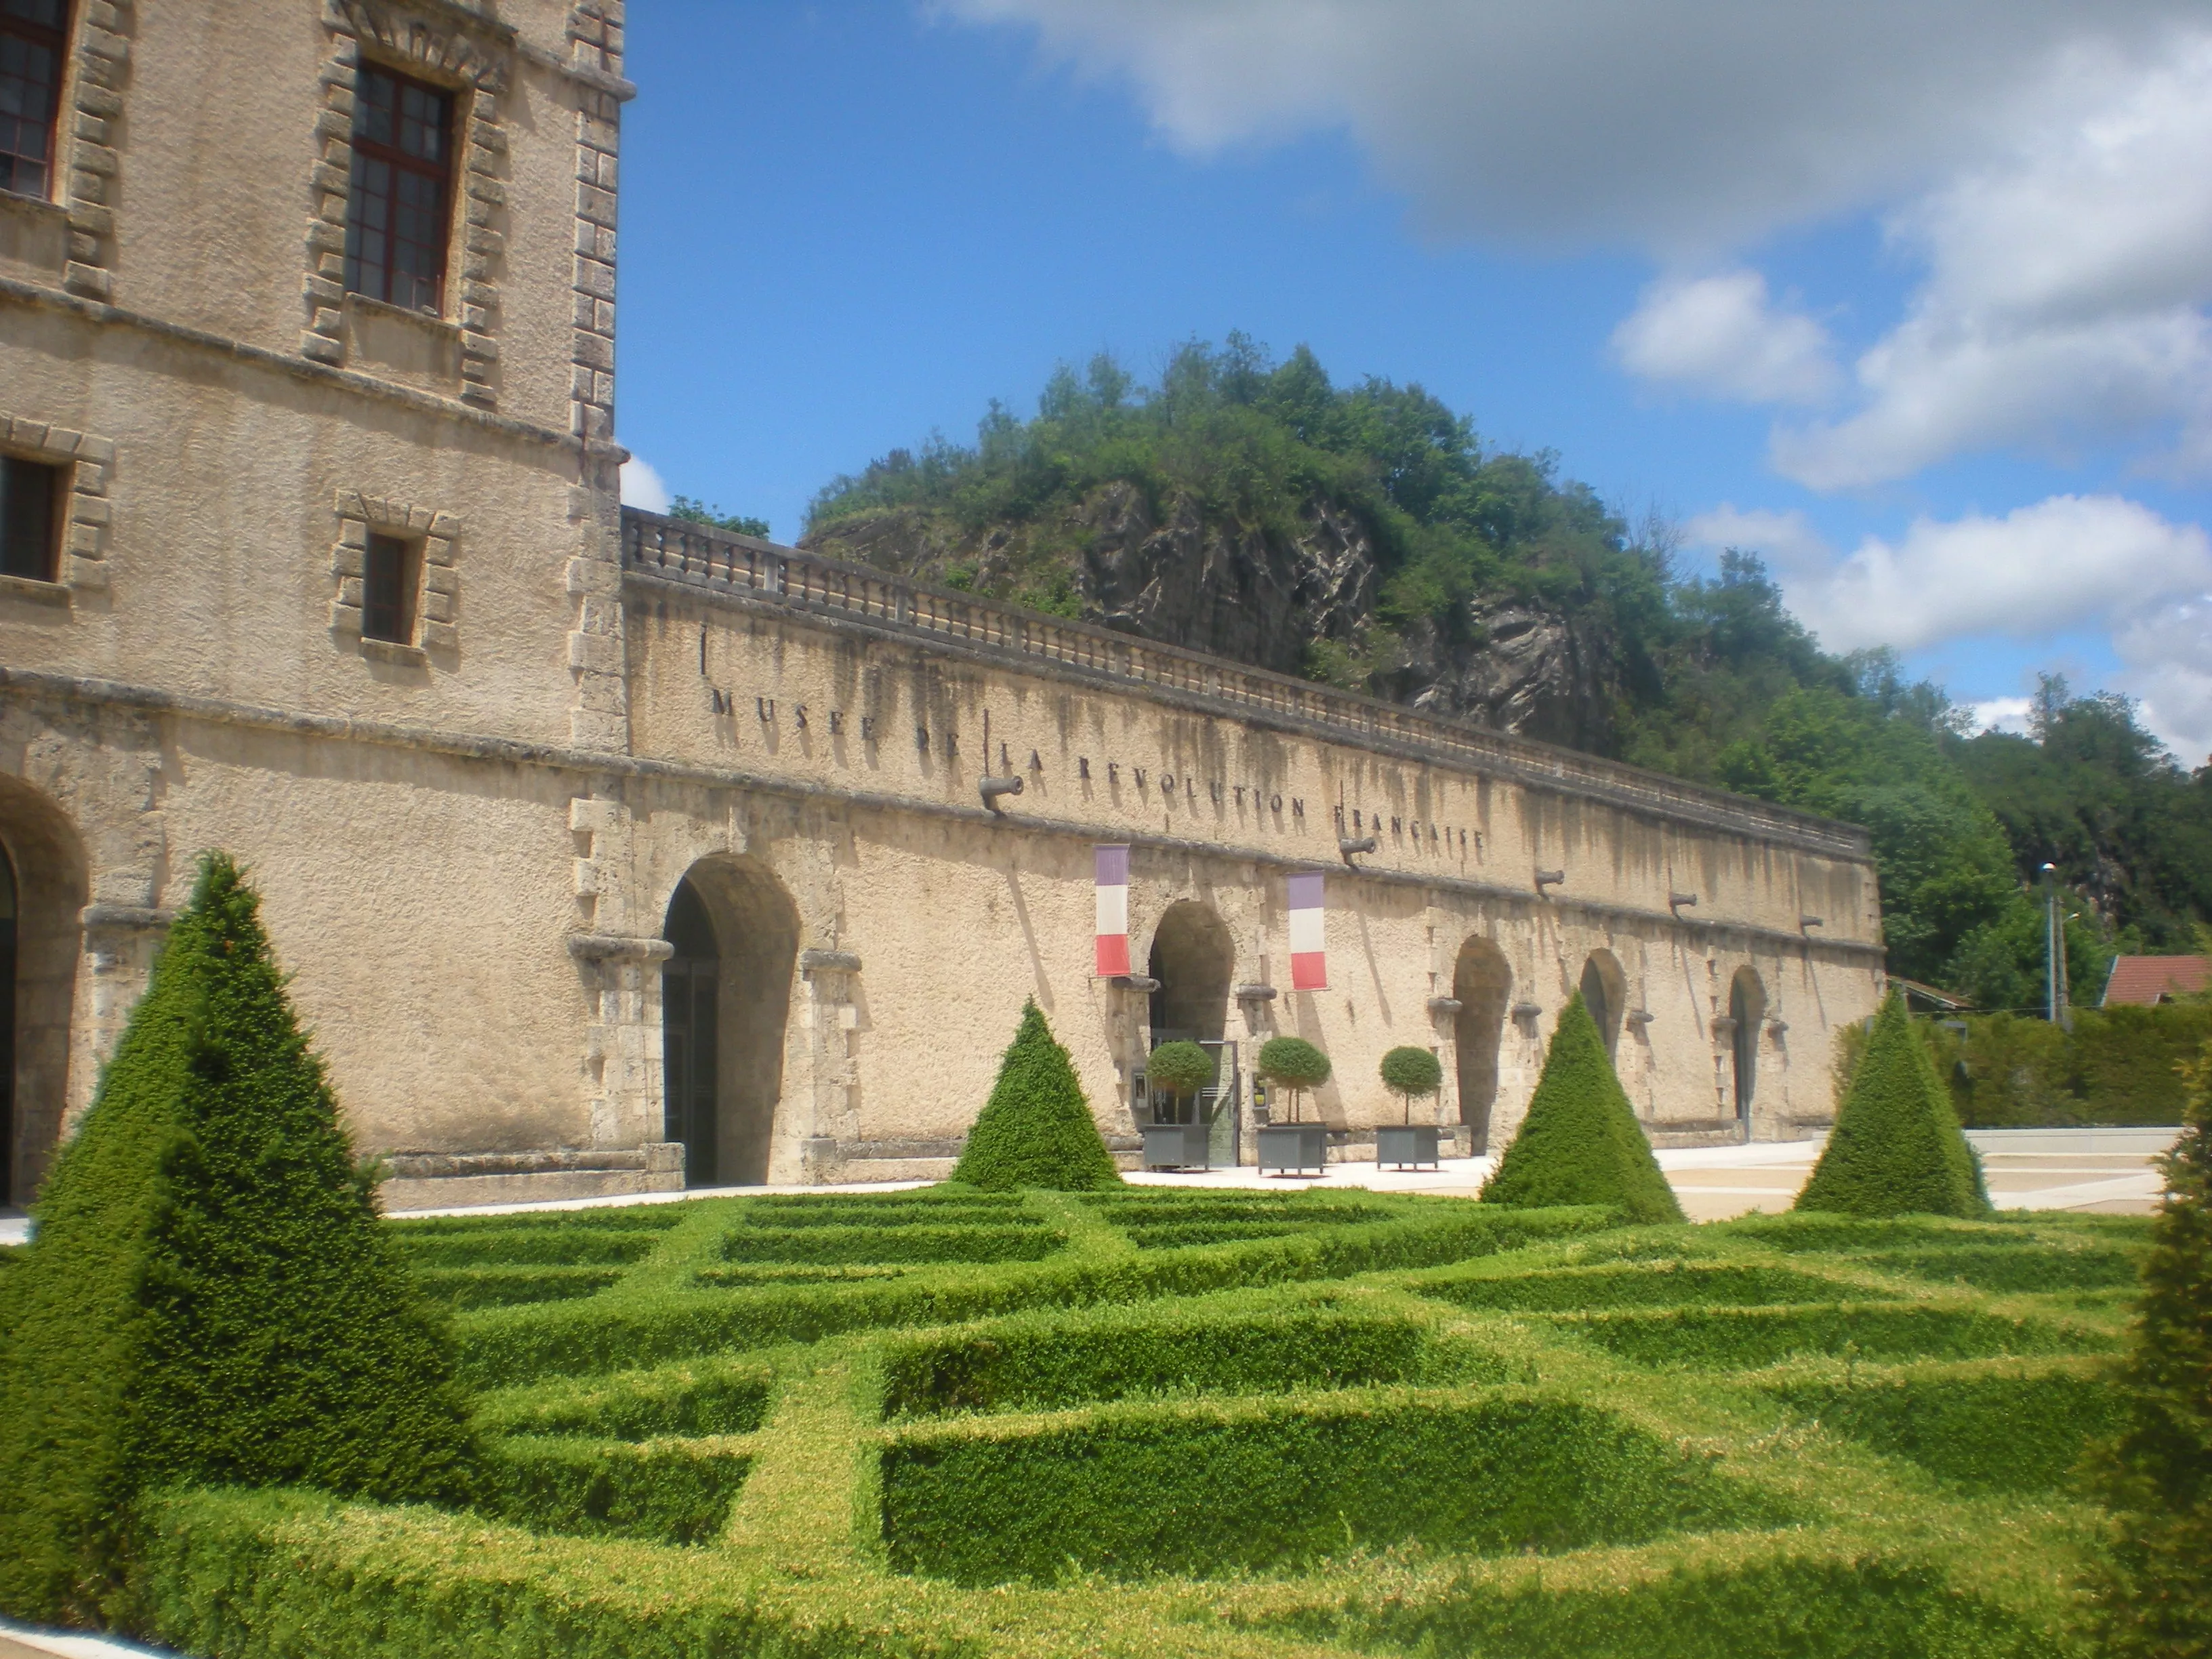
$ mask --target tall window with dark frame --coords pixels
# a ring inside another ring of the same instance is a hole
[[[356,97],[345,279],[349,290],[410,309],[437,313],[442,310],[453,186],[453,98],[445,92],[386,70],[365,66],[359,72]]]
[[[51,194],[59,92],[65,58],[67,0],[0,0],[0,191],[45,198]]]
[[[400,644],[412,644],[415,629],[417,548],[410,543],[387,536],[370,534],[363,563],[362,631],[365,637]]]
[[[57,501],[60,493],[60,468],[9,457],[0,457],[0,574],[42,581],[55,580]]]

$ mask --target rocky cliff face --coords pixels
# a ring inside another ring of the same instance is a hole
[[[1106,627],[1295,676],[1324,666],[1364,679],[1359,688],[1431,712],[1574,747],[1601,750],[1610,746],[1618,684],[1613,642],[1578,619],[1520,597],[1476,595],[1462,625],[1447,630],[1428,623],[1392,635],[1374,615],[1380,573],[1371,541],[1360,520],[1321,501],[1310,503],[1295,535],[1210,522],[1187,497],[1155,514],[1141,490],[1111,483],[1049,520],[968,532],[939,514],[908,509],[840,518],[802,540],[809,550],[1073,616]]]

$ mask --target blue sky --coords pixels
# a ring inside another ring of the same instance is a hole
[[[2017,697],[2042,666],[2143,696],[2151,722],[2193,763],[2212,748],[2212,359],[2203,312],[2212,294],[2211,45],[2190,9],[2119,4],[2092,35],[2066,6],[1869,3],[1857,22],[1755,3],[1662,6],[1565,0],[1541,14],[1428,0],[866,0],[836,5],[658,0],[631,13],[621,278],[621,436],[670,489],[765,517],[788,540],[823,482],[937,428],[963,441],[994,396],[1026,412],[1054,365],[1109,349],[1146,378],[1173,343],[1242,329],[1280,352],[1307,343],[1341,381],[1371,374],[1425,384],[1501,447],[1551,449],[1623,511],[1674,518],[1694,562],[1723,540],[1765,551],[1806,618],[1833,645],[1893,642],[1965,702]]]

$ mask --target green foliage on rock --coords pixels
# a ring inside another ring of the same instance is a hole
[[[2154,1223],[2132,1348],[2122,1378],[2127,1417],[2105,1472],[2107,1502],[2118,1514],[2117,1537],[2100,1590],[2106,1652],[2166,1659],[2212,1653],[2212,1042],[2191,1068],[2191,1097],[2184,1136],[2164,1162],[2168,1191]]]
[[[322,1066],[299,1029],[258,916],[258,900],[228,858],[210,855],[79,1130],[64,1149],[36,1207],[36,1240],[11,1277],[12,1319],[0,1360],[0,1610],[34,1620],[79,1622],[101,1618],[120,1583],[134,1500],[164,1485],[300,1485],[388,1501],[467,1498],[480,1468],[465,1398],[453,1382],[447,1330],[421,1299],[357,1171]]]
[[[1090,1107],[1066,1050],[1054,1039],[1040,1009],[1033,1000],[1026,1003],[1014,1041],[1004,1055],[995,1087],[968,1138],[952,1178],[958,1182],[988,1189],[1008,1190],[1030,1187],[1072,1191],[1121,1184],[1121,1178],[1091,1115]]]
[[[1638,1223],[1681,1221],[1684,1216],[1621,1088],[1595,1022],[1577,991],[1563,1010],[1550,1043],[1540,1081],[1518,1133],[1482,1189],[1481,1201],[1523,1207],[1589,1204],[1617,1207]]]
[[[1197,1042],[1178,1041],[1165,1043],[1152,1050],[1147,1063],[1147,1075],[1154,1086],[1163,1089],[1178,1100],[1187,1098],[1212,1082],[1216,1070],[1216,1060]]]
[[[1800,1211],[1879,1217],[1922,1213],[1973,1218],[1990,1211],[1978,1162],[1964,1137],[1948,1097],[1905,1011],[1902,994],[1893,990],[1875,1020],[1824,1152],[1794,1206]]]
[[[1380,1079],[1388,1090],[1400,1097],[1409,1115],[1413,1099],[1434,1094],[1441,1088],[1443,1075],[1441,1064],[1436,1054],[1425,1048],[1407,1045],[1393,1048],[1382,1057],[1379,1067]]]

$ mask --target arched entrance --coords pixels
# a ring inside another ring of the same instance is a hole
[[[88,899],[81,842],[67,820],[51,801],[15,778],[0,776],[0,1200],[27,1207],[49,1167],[61,1133],[68,1100],[71,1028],[83,935],[81,915]]]
[[[663,935],[674,949],[662,972],[665,1136],[684,1143],[688,1186],[761,1184],[767,1179],[777,1103],[781,1098],[786,1032],[799,936],[797,909],[774,876],[748,859],[702,860],[678,884],[670,901]]]
[[[1582,971],[1579,988],[1583,1001],[1597,1025],[1609,1060],[1616,1056],[1619,1035],[1626,1009],[1626,976],[1616,957],[1607,949],[1591,951]]]
[[[1731,981],[1729,1012],[1731,1022],[1732,1071],[1735,1113],[1748,1139],[1755,1091],[1759,1035],[1765,1018],[1766,1000],[1762,982],[1754,970],[1747,966],[1737,970]]]
[[[1491,1116],[1498,1090],[1499,1045],[1510,1002],[1511,972],[1500,950],[1486,939],[1471,938],[1463,944],[1455,963],[1451,995],[1461,1006],[1454,1018],[1460,1121],[1470,1129],[1472,1152],[1478,1156],[1487,1152]]]
[[[1228,927],[1208,905],[1186,900],[1169,906],[1154,933],[1148,972],[1160,984],[1151,998],[1150,1018],[1153,1046],[1170,1041],[1220,1042],[1224,1035],[1235,950]]]

